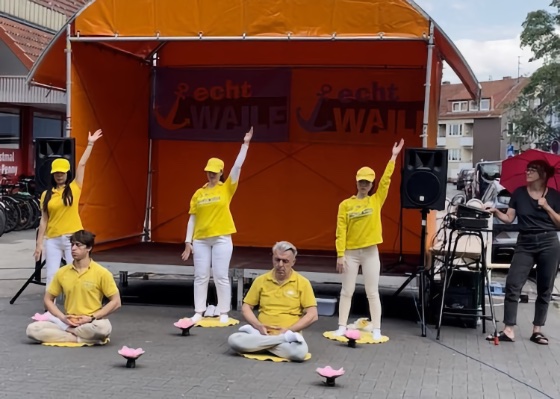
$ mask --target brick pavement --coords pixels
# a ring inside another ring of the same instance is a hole
[[[174,307],[162,307],[125,305],[112,319],[114,330],[112,341],[108,346],[93,348],[51,348],[30,343],[23,334],[32,314],[41,309],[39,294],[23,295],[13,306],[8,304],[7,298],[0,299],[0,398],[98,398],[369,398],[560,398],[560,382],[558,378],[560,347],[560,317],[557,307],[551,307],[546,333],[552,339],[549,347],[539,346],[528,341],[532,306],[521,304],[520,319],[523,323],[517,343],[494,346],[487,343],[479,330],[443,327],[441,344],[430,338],[421,338],[416,323],[393,319],[384,320],[384,332],[392,338],[388,344],[352,349],[322,337],[320,333],[335,326],[336,318],[323,317],[305,335],[313,355],[311,360],[302,364],[261,362],[241,358],[231,353],[226,344],[227,337],[236,327],[210,329],[194,328],[190,337],[181,337],[171,323],[193,310]],[[325,387],[314,371],[317,366],[345,367],[346,375],[339,379],[335,388]],[[115,351],[124,345],[144,348],[147,353],[138,360],[137,369],[126,369],[124,360]]]
[[[336,318],[322,317],[305,335],[314,358],[302,364],[260,362],[241,358],[231,353],[226,344],[227,337],[236,328],[212,329],[195,328],[191,337],[181,337],[171,323],[180,317],[191,314],[192,308],[126,305],[111,318],[115,330],[109,346],[94,348],[50,348],[30,343],[23,334],[32,314],[42,309],[40,292],[45,288],[30,286],[14,305],[8,305],[9,296],[13,295],[30,273],[33,235],[17,232],[2,236],[0,245],[0,398],[175,398],[477,398],[560,398],[560,381],[558,377],[560,353],[560,310],[552,305],[545,332],[552,342],[550,346],[539,346],[529,341],[533,304],[520,304],[519,320],[521,327],[515,344],[504,343],[496,347],[487,343],[480,330],[444,327],[441,342],[436,342],[430,330],[429,338],[422,338],[415,323],[401,319],[389,318],[384,320],[383,330],[392,340],[386,344],[352,349],[321,337],[322,331],[336,327]],[[167,295],[174,296],[172,303],[192,304],[192,283],[154,289],[160,282],[131,282],[131,287],[124,295],[140,296]],[[345,368],[347,374],[339,379],[335,388],[326,388],[313,370],[326,365]],[[137,369],[125,369],[125,361],[115,352],[124,345],[144,348],[147,353],[138,361]],[[400,307],[405,301],[384,310],[386,314],[402,315],[409,310]],[[500,320],[503,307],[497,307]]]

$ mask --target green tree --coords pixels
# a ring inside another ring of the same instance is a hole
[[[531,77],[530,83],[523,89],[519,97],[510,107],[513,114],[513,121],[515,128],[511,135],[511,141],[521,146],[535,141],[539,142],[542,149],[547,149],[551,141],[558,137],[558,131],[551,126],[552,116],[559,113],[560,107],[560,62],[560,36],[555,32],[560,24],[560,0],[553,0],[550,5],[555,11],[538,10],[529,13],[522,25],[523,29],[521,36],[521,46],[530,48],[533,53],[531,60],[544,60],[544,65],[535,72]]]

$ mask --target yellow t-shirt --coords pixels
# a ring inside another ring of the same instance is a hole
[[[104,297],[108,298],[119,293],[118,289],[112,274],[105,268],[100,265],[92,259],[89,266],[81,275],[72,263],[62,267],[58,270],[48,288],[48,292],[57,298],[63,292],[65,296],[64,307],[67,315],[90,315],[102,308],[102,301]]]
[[[317,306],[316,299],[311,284],[308,279],[293,270],[290,278],[280,285],[274,278],[274,272],[273,270],[256,278],[252,284],[243,302],[253,306],[259,306],[258,320],[264,325],[288,328],[294,324],[302,317],[304,309]]]
[[[342,257],[346,249],[358,249],[382,243],[381,209],[387,197],[392,175],[395,167],[395,161],[389,161],[382,176],[377,190],[372,196],[368,196],[362,199],[353,196],[341,202],[338,210],[336,236],[336,244],[337,256]]]
[[[236,229],[230,209],[230,204],[238,186],[238,182],[233,183],[229,177],[223,184],[222,182],[211,188],[206,185],[196,191],[191,200],[189,213],[196,216],[193,239],[202,239],[235,233]]]
[[[81,220],[79,214],[79,202],[81,194],[81,189],[75,181],[70,182],[70,187],[73,197],[72,205],[68,206],[64,205],[62,194],[64,189],[59,189],[53,188],[51,198],[48,204],[48,219],[45,238],[54,238],[70,234],[83,229]],[[43,202],[46,195],[46,191],[41,194],[41,210],[43,207]]]

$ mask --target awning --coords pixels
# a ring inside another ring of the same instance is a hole
[[[96,41],[114,50],[128,54],[141,60],[145,60],[168,43],[181,41],[228,40],[321,40],[325,41],[354,40],[368,40],[427,41],[432,20],[417,4],[410,0],[317,0],[312,2],[301,0],[215,0],[202,2],[195,0],[94,0],[68,21],[73,41]],[[61,89],[66,87],[66,66],[65,55],[67,28],[62,28],[29,73],[28,82],[42,84]],[[479,97],[480,86],[474,74],[454,44],[436,24],[434,34],[436,52],[453,69],[474,99]]]

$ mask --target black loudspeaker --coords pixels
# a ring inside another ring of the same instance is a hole
[[[445,206],[447,178],[448,164],[448,151],[444,149],[408,148],[405,151],[404,167],[402,171],[401,192],[402,207],[409,209],[421,209],[444,210]]]
[[[51,165],[54,160],[58,158],[66,158],[70,163],[72,179],[75,175],[75,142],[74,138],[43,138],[35,140],[35,172],[36,194],[40,196],[42,192],[48,188],[51,177]]]

